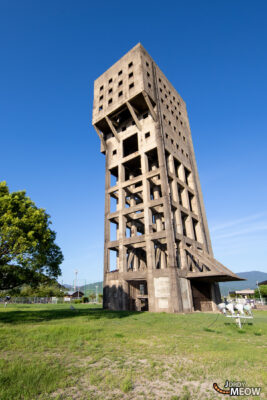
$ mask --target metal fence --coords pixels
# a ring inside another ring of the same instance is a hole
[[[11,299],[6,303],[11,304],[58,304],[75,303],[76,300],[82,300],[74,298],[72,299],[64,297],[11,297]],[[0,304],[2,304],[6,302],[5,297],[0,297]],[[95,301],[89,299],[88,303],[95,303]]]

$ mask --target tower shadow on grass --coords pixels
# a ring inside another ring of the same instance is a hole
[[[105,319],[116,319],[125,318],[131,316],[135,314],[139,314],[138,312],[122,311],[114,311],[97,308],[80,309],[78,308],[74,310],[70,309],[58,309],[54,309],[38,310],[17,310],[7,311],[0,313],[0,323],[14,324],[37,323],[63,319],[74,319],[78,317],[87,317],[92,320]]]

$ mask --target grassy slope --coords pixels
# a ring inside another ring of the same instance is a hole
[[[66,305],[9,305],[7,309],[0,308],[0,400],[35,399],[129,399],[221,399],[222,395],[217,396],[212,387],[212,383],[216,382],[222,387],[226,379],[235,380],[245,380],[249,386],[263,386],[267,382],[266,357],[267,312],[255,312],[254,325],[247,325],[240,331],[232,324],[226,324],[226,319],[220,315],[199,313],[184,315],[142,313],[110,312],[84,305],[75,305],[78,311],[73,311]]]

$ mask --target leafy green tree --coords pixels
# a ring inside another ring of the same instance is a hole
[[[93,293],[90,293],[88,297],[89,297],[90,301],[95,301],[96,299],[96,294],[92,292]]]
[[[261,297],[266,298],[267,298],[267,285],[261,285],[260,287],[259,285],[260,291],[260,292],[259,294],[259,290],[257,288],[254,293],[254,294],[256,298],[260,298],[260,295],[261,293]]]
[[[34,288],[28,285],[23,286],[21,289],[19,296],[26,297],[62,297],[64,296],[64,292],[60,289],[58,285],[54,284],[47,285],[43,284],[38,285],[40,286]]]
[[[21,191],[10,193],[8,188],[5,182],[0,182],[0,290],[9,290],[20,286],[26,283],[32,286],[37,286],[41,283],[46,284],[61,274],[60,265],[63,260],[63,256],[59,246],[55,244],[56,233],[50,229],[50,216],[46,213],[44,209],[38,208],[32,200],[26,196],[25,191]]]

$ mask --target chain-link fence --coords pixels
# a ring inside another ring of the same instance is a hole
[[[6,297],[0,297],[0,303],[4,304],[6,302],[9,304],[66,304],[70,303],[83,302],[81,298],[59,297],[12,297],[8,300],[6,300]],[[100,298],[98,302],[96,302],[96,299],[88,298],[86,296],[86,303],[95,303],[102,302]]]

